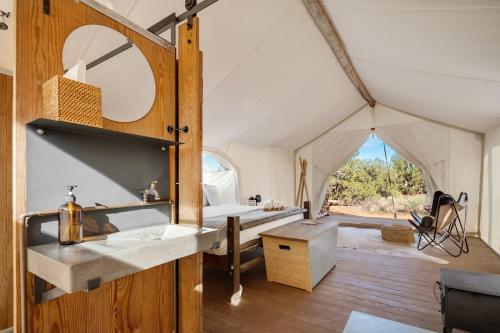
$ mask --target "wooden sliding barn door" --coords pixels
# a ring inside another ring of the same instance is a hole
[[[202,209],[203,205],[202,182],[202,101],[203,96],[202,87],[202,54],[199,48],[199,18],[194,16],[192,26],[188,26],[187,22],[179,26],[178,51],[178,80],[179,114],[178,122],[180,127],[188,126],[188,133],[181,132],[180,139],[184,144],[179,147],[179,217],[180,223],[187,223],[202,226]],[[179,260],[178,304],[179,332],[183,333],[202,332],[202,254],[200,253]]]
[[[0,74],[0,193],[2,193],[2,197],[0,201],[0,299],[0,330],[13,326],[13,274],[12,227],[12,146],[13,84],[13,79],[10,75]]]
[[[126,123],[119,123],[108,120],[104,123],[104,128],[135,134],[170,139],[170,134],[166,132],[167,125],[171,125],[175,116],[175,52],[164,48],[81,2],[69,0],[50,0],[50,15],[44,14],[44,0],[31,1],[19,0],[17,4],[16,23],[16,134],[15,185],[13,195],[16,199],[14,207],[16,217],[27,212],[26,182],[26,123],[42,116],[42,83],[54,76],[63,74],[62,49],[67,36],[77,27],[88,24],[99,24],[115,29],[126,36],[139,48],[150,64],[156,83],[156,99],[149,114],[137,121]],[[87,293],[81,292],[66,295],[42,304],[35,304],[33,296],[33,275],[23,271],[24,259],[21,250],[23,246],[23,220],[18,220],[16,225],[15,298],[15,332],[105,333],[126,332],[164,333],[173,331],[174,313],[173,291],[174,263],[168,263],[103,284],[100,288]],[[4,290],[0,281],[0,296]]]

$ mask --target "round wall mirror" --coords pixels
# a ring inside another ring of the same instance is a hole
[[[120,122],[132,122],[145,116],[150,110],[154,102],[156,89],[154,77],[150,65],[139,49],[120,33],[107,27],[96,25],[87,25],[78,28],[69,35],[65,42],[62,54],[62,60],[66,77],[87,83],[102,88],[102,103],[103,116],[108,119]]]

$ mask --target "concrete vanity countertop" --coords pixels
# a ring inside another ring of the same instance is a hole
[[[155,226],[140,228],[107,235],[97,239],[74,245],[61,246],[57,243],[53,243],[28,247],[27,252],[27,267],[28,271],[52,284],[65,292],[70,293],[87,290],[89,281],[100,279],[100,283],[106,282],[206,250],[214,246],[217,239],[217,230],[179,224],[163,224]]]

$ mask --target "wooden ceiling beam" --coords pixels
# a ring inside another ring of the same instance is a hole
[[[369,105],[373,107],[376,102],[367,89],[353,65],[345,46],[334,24],[332,19],[328,13],[321,0],[303,0],[303,1],[316,24],[330,46],[340,64],[351,81],[361,94],[363,98],[367,101]]]

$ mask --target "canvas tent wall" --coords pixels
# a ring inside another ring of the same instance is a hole
[[[362,109],[326,133],[300,149],[296,153],[296,162],[300,156],[309,160],[310,168],[308,179],[314,216],[318,213],[325,198],[330,176],[343,166],[349,158],[362,144],[368,138],[372,128],[381,139],[391,146],[404,158],[421,168],[425,177],[427,188],[430,193],[438,189],[456,196],[462,191],[467,192],[470,198],[468,214],[468,222],[467,231],[472,232],[477,232],[478,224],[482,160],[482,135],[444,125],[412,116],[378,104],[373,108],[367,106]]]
[[[212,149],[210,150],[228,159],[238,172],[239,186],[239,203],[246,204],[249,197],[260,194],[264,200],[272,199],[281,201],[285,205],[289,206],[293,205],[294,179],[293,159],[294,155],[292,151],[271,147],[259,148],[232,142],[225,145],[217,150]]]
[[[8,24],[9,28],[8,30],[2,30],[0,34],[0,43],[1,47],[0,58],[0,73],[12,75],[15,65],[15,28],[16,14],[14,10],[14,0],[2,0],[0,3],[0,9],[11,14],[8,18],[4,17],[3,19],[6,24]]]
[[[500,127],[487,132],[485,136],[484,150],[483,177],[483,193],[482,197],[480,231],[482,239],[495,251],[500,255],[500,190],[499,186],[500,182]]]

